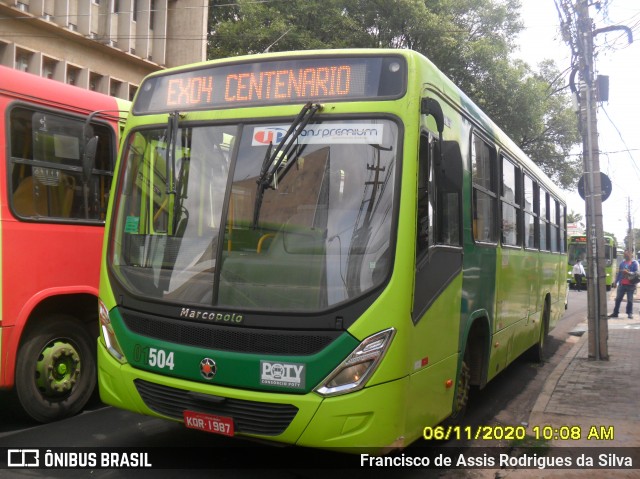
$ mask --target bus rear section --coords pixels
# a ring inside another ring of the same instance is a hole
[[[100,280],[100,337],[98,345],[99,391],[103,402],[139,413],[179,421],[187,427],[212,433],[330,449],[386,451],[408,445],[422,436],[423,428],[463,414],[471,385],[482,386],[524,351],[541,352],[546,333],[559,318],[559,297],[565,293],[564,207],[553,184],[427,60],[414,52],[389,50],[352,50],[270,54],[210,62],[152,75],[143,82],[127,122],[109,213]]]
[[[107,204],[117,147],[119,111],[129,105],[110,97],[3,67],[0,71],[0,123],[3,163],[0,173],[4,198],[0,209],[1,261],[2,287],[0,291],[0,388],[12,390],[27,415],[41,423],[75,414],[83,408],[94,392],[96,380],[95,352],[99,261]],[[87,135],[98,137],[100,145],[95,154],[95,161],[82,161]],[[95,110],[108,111],[88,123],[87,117]]]

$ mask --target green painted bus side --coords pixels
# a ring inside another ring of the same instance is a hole
[[[215,61],[153,75],[145,81],[159,86],[161,76],[268,61],[391,57],[406,63],[406,86],[401,93],[382,98],[325,99],[315,121],[328,125],[360,124],[371,119],[397,135],[398,143],[376,149],[391,158],[384,166],[367,163],[367,169],[394,173],[393,220],[388,221],[391,252],[387,274],[364,292],[307,313],[304,305],[315,300],[311,283],[329,272],[315,267],[315,252],[293,252],[291,240],[274,233],[266,252],[261,252],[256,231],[241,223],[228,223],[217,259],[238,278],[251,276],[254,286],[242,288],[227,278],[219,279],[219,297],[233,306],[203,308],[191,303],[173,303],[151,285],[145,295],[143,282],[120,266],[129,250],[143,251],[143,241],[167,244],[169,239],[159,238],[162,226],[151,219],[168,197],[154,181],[152,161],[139,160],[143,172],[128,172],[134,155],[122,150],[110,202],[101,273],[101,332],[98,355],[100,395],[105,403],[143,414],[185,422],[183,409],[227,417],[233,421],[235,434],[270,441],[346,451],[367,449],[381,451],[405,447],[421,437],[424,427],[464,413],[470,386],[482,387],[525,351],[539,356],[546,335],[564,313],[566,208],[560,191],[489,118],[423,56],[406,50],[333,50],[266,54]],[[180,109],[180,128],[233,124],[290,125],[304,101],[244,106]],[[254,341],[279,334],[305,336],[310,328],[328,342],[314,351],[294,352],[274,346],[237,351],[232,345],[214,349],[198,335],[204,331],[243,340],[250,332]],[[154,106],[146,115],[137,98],[124,132],[139,155],[148,130],[166,128],[170,112]],[[330,389],[339,372],[347,375],[354,351],[376,358],[364,384],[343,392]],[[125,210],[134,195],[124,185],[128,174],[148,185],[139,189],[149,197],[138,215]],[[277,365],[305,374],[289,382],[262,380],[265,368]],[[438,195],[431,216],[423,214],[419,197],[422,179]],[[283,311],[271,313],[250,302],[264,292],[286,298],[274,303]],[[328,178],[328,164],[344,160],[317,150],[308,154],[304,166],[318,161]],[[237,410],[243,406],[274,423],[263,427]],[[514,168],[513,192],[503,185],[503,168]],[[244,147],[238,135],[227,149],[234,160]],[[295,248],[315,246],[318,239],[309,231]],[[324,234],[322,248],[336,247],[338,236]],[[205,358],[215,362],[215,377],[206,377]],[[433,222],[422,234],[417,219],[424,216]],[[368,262],[371,277],[386,256]],[[292,300],[303,303],[292,310],[286,308],[287,290]],[[224,211],[238,207],[227,194]],[[183,403],[169,399],[195,397],[199,402]],[[134,259],[126,266],[135,270],[144,260]],[[325,321],[323,327],[306,328],[307,323]],[[148,223],[152,232],[142,235],[142,223]],[[340,178],[340,195],[350,186]],[[486,163],[486,178],[475,164]],[[166,214],[180,215],[171,205]],[[301,274],[292,275],[299,260]],[[352,281],[339,270],[344,283]],[[290,326],[296,317],[302,327]],[[282,264],[278,255],[290,258]],[[267,205],[262,215],[272,214]]]

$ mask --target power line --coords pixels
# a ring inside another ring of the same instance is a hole
[[[631,151],[625,141],[620,131],[609,115],[606,109],[602,105],[601,108],[610,123],[618,134],[622,143],[625,147],[630,159],[635,171],[639,181],[640,179],[640,168],[631,154]]]

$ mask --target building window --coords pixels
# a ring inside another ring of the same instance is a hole
[[[43,67],[42,76],[49,79],[53,79],[58,62],[54,60],[47,59],[43,59]]]
[[[151,0],[150,5],[149,29],[152,30],[154,29],[155,19],[155,6],[156,8],[155,0]]]
[[[110,83],[110,88],[109,95],[115,97],[119,97],[119,94],[122,86],[122,82],[115,80],[112,79]]]
[[[101,83],[103,77],[100,75],[95,73],[91,73],[90,76],[89,85],[89,89],[93,91],[100,91],[100,87]]]
[[[24,51],[19,51],[16,55],[15,68],[20,71],[27,72],[29,67],[29,63],[31,58],[31,54]]]
[[[69,65],[67,68],[67,75],[66,82],[71,85],[78,85],[79,78],[80,74],[80,70],[77,68]]]

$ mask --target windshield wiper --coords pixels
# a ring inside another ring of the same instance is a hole
[[[307,125],[316,113],[322,109],[322,105],[309,102],[303,106],[303,107],[290,126],[282,140],[274,151],[272,142],[270,142],[264,157],[261,169],[260,174],[257,180],[257,188],[254,209],[253,228],[257,228],[264,192],[268,187],[272,188],[272,183],[275,175],[296,142],[297,139]]]
[[[180,166],[175,183],[174,190],[175,194],[174,198],[173,217],[173,228],[172,232],[174,236],[181,236],[186,226],[186,222],[189,218],[188,210],[183,207],[184,201],[187,197],[189,172],[190,157],[191,151],[190,145],[191,141],[190,131],[183,129],[182,144],[183,150],[181,158]],[[181,222],[184,215],[185,222]],[[175,152],[174,154],[174,166],[175,164]]]
[[[166,151],[166,162],[165,166],[166,172],[166,195],[175,195],[176,191],[175,186],[175,160],[176,154],[177,132],[179,127],[178,123],[179,117],[179,113],[178,111],[168,114],[167,140]]]
[[[166,154],[165,158],[166,186],[167,201],[170,201],[170,196],[173,196],[173,205],[171,209],[173,216],[170,226],[169,234],[175,235],[182,215],[182,211],[183,199],[187,196],[184,191],[186,184],[184,176],[188,173],[188,154],[183,152],[180,170],[176,178],[176,163],[180,113],[176,111],[168,114],[167,137]],[[168,203],[167,209],[170,207]]]

